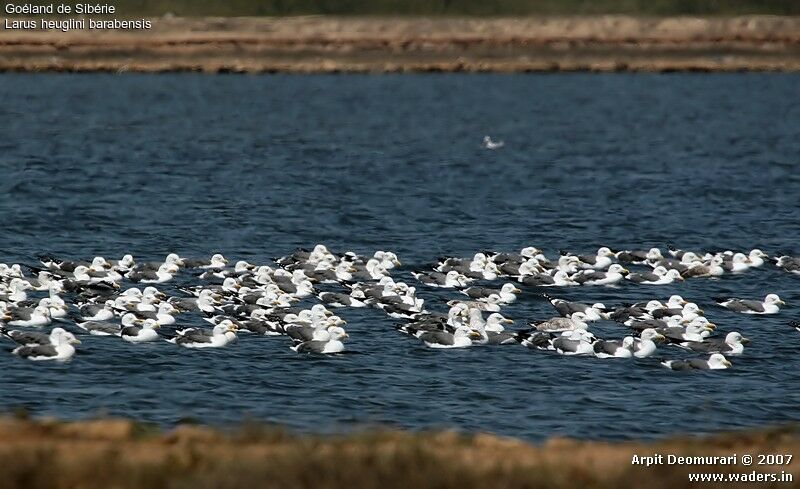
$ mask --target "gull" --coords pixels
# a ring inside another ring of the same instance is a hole
[[[680,343],[680,346],[695,351],[705,353],[722,353],[728,355],[738,355],[742,353],[744,349],[744,345],[751,341],[747,338],[743,337],[739,332],[729,332],[724,339],[707,339],[702,342],[686,342]]]
[[[308,341],[301,342],[290,348],[295,352],[300,353],[330,354],[343,352],[345,348],[342,339],[350,337],[342,327],[334,326],[323,332],[313,339]]]
[[[710,356],[708,360],[693,359],[685,360],[669,360],[661,362],[661,365],[672,370],[696,370],[694,369],[704,370],[713,369],[711,370],[722,369],[727,369],[732,367],[731,362],[726,359],[725,356],[719,353],[715,353]]]
[[[487,149],[491,149],[492,150],[501,148],[505,145],[503,141],[496,141],[492,140],[490,136],[485,135],[483,139],[483,147]]]
[[[562,332],[580,329],[587,329],[588,325],[585,322],[587,318],[586,314],[582,312],[575,312],[569,317],[558,317],[537,323],[530,323],[529,326],[539,331],[550,332]]]
[[[225,320],[217,325],[210,331],[198,328],[189,328],[176,331],[176,336],[167,340],[174,344],[188,348],[209,348],[222,347],[227,345],[236,339],[236,331],[238,328],[229,320]]]
[[[733,311],[745,314],[755,314],[759,315],[776,314],[779,312],[779,306],[787,304],[776,294],[768,294],[765,298],[763,302],[753,300],[730,298],[716,298],[715,301],[722,306]]]
[[[427,347],[439,349],[460,348],[464,348],[472,346],[474,340],[480,340],[482,337],[479,332],[472,330],[465,326],[459,326],[454,332],[442,331],[425,331],[420,333],[417,337],[424,342]]]
[[[642,331],[639,339],[634,339],[633,352],[635,357],[640,358],[644,358],[653,355],[657,348],[656,341],[661,342],[665,340],[665,337],[652,328],[647,328]]]
[[[62,330],[51,339],[51,344],[37,345],[25,345],[15,348],[12,353],[29,360],[36,361],[43,361],[50,360],[65,361],[71,358],[75,353],[74,345],[81,343],[72,333]]]
[[[506,283],[499,289],[494,289],[482,287],[470,287],[461,291],[464,294],[476,300],[486,300],[490,295],[495,294],[499,296],[503,304],[508,304],[513,302],[517,299],[515,294],[521,292],[514,284]]]
[[[627,336],[620,341],[616,340],[599,340],[594,342],[593,349],[595,356],[599,358],[631,358],[634,354],[634,347],[635,343],[633,337]]]

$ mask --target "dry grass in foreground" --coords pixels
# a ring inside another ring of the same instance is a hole
[[[794,428],[767,429],[702,438],[678,438],[652,443],[598,443],[557,439],[536,447],[521,441],[480,434],[468,436],[448,432],[416,434],[397,432],[380,432],[324,437],[291,435],[279,430],[245,424],[236,431],[224,433],[205,428],[184,426],[165,433],[129,421],[109,420],[68,423],[0,418],[0,487],[5,489],[120,488],[374,488],[386,489],[427,487],[442,488],[616,488],[623,487],[676,488],[693,486],[714,487],[714,483],[689,483],[688,472],[790,472],[800,481],[800,461],[787,466],[656,466],[647,468],[631,465],[631,456],[655,454],[705,455],[800,453],[800,432]],[[796,483],[759,484],[759,487],[798,487]]]

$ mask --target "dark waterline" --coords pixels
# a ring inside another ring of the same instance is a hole
[[[33,263],[41,251],[68,257],[119,256],[129,251],[138,259],[157,259],[172,251],[194,257],[220,251],[230,258],[263,263],[294,248],[323,242],[336,251],[396,250],[406,266],[394,276],[412,282],[409,271],[445,254],[470,255],[481,249],[512,250],[535,244],[554,256],[558,250],[589,251],[601,246],[644,248],[667,245],[704,250],[761,248],[768,252],[798,252],[800,196],[800,76],[791,74],[667,75],[385,75],[381,76],[23,75],[0,74],[0,168],[0,261]],[[561,357],[514,347],[432,351],[393,330],[394,321],[377,310],[342,310],[351,336],[347,355],[334,358],[297,357],[284,338],[241,337],[237,345],[216,351],[185,351],[166,343],[134,346],[107,338],[86,337],[74,361],[61,365],[30,364],[0,351],[2,411],[25,406],[35,414],[81,419],[102,411],[171,426],[185,417],[214,424],[234,423],[248,416],[305,431],[330,431],[371,422],[409,428],[454,427],[539,439],[555,434],[612,439],[745,427],[800,419],[799,335],[785,324],[796,318],[800,289],[798,278],[768,266],[746,274],[661,287],[582,288],[557,290],[559,296],[614,304],[678,293],[697,301],[722,331],[738,330],[754,340],[730,371],[681,375],[659,368],[657,359],[621,361]],[[780,294],[790,305],[778,316],[749,318],[713,307],[711,296],[763,297],[768,291]],[[549,306],[529,290],[507,311],[518,327],[553,314]],[[442,309],[447,293],[420,290],[432,309]],[[479,146],[484,133],[507,142],[503,149],[491,152]],[[626,329],[605,322],[595,327],[600,336],[622,337]],[[660,350],[661,357],[681,357],[680,350]]]

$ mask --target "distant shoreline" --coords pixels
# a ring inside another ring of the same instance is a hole
[[[345,17],[151,18],[153,29],[112,31],[92,30],[53,31],[0,29],[0,72],[150,72],[259,73],[272,72],[301,73],[488,72],[655,72],[688,71],[717,72],[758,71],[800,72],[800,17],[760,16],[726,17],[646,17],[608,16],[489,18]]]
[[[786,461],[786,454],[798,454],[800,435],[795,427],[767,428],[702,437],[675,437],[655,442],[589,442],[554,438],[540,446],[487,434],[466,435],[449,432],[424,432],[378,431],[329,436],[295,435],[276,428],[246,424],[226,432],[199,426],[185,425],[166,432],[125,420],[105,420],[73,422],[0,418],[0,457],[7,462],[0,474],[0,486],[8,489],[66,487],[98,488],[183,487],[383,488],[430,487],[449,488],[524,487],[571,488],[577,485],[588,488],[646,487],[655,488],[695,487],[688,479],[689,473],[748,474],[780,477],[790,473],[795,483],[800,475],[800,460]],[[699,457],[697,466],[669,463],[669,455]],[[759,465],[755,456],[781,454],[780,464]],[[737,461],[729,466],[704,461],[721,457]],[[703,482],[702,487],[728,487],[723,483]],[[740,462],[746,454],[754,457],[752,465]],[[774,483],[792,488],[792,483]]]

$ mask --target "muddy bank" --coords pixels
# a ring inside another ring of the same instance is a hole
[[[697,486],[687,478],[690,472],[730,474],[793,474],[795,482],[800,474],[800,461],[781,465],[655,465],[648,467],[632,464],[633,455],[724,456],[800,453],[800,433],[794,428],[767,429],[702,438],[678,438],[652,443],[600,443],[555,439],[539,446],[490,435],[461,435],[450,432],[417,434],[389,431],[325,437],[297,436],[272,428],[248,424],[225,433],[206,428],[185,426],[165,433],[127,421],[112,420],[71,423],[9,419],[0,420],[0,457],[4,462],[0,477],[0,488],[133,488],[212,487],[355,488],[380,487],[384,489],[413,487],[466,488],[504,487],[605,488],[629,487],[674,488]],[[797,487],[797,483],[781,482],[764,487]],[[703,487],[731,484],[702,482]]]
[[[133,71],[150,72],[175,71],[226,72],[366,72],[461,71],[523,72],[539,71],[800,71],[800,17],[755,16],[728,18],[637,18],[621,16],[508,18],[384,18],[300,17],[278,18],[152,18],[152,29],[137,31],[72,30],[68,32],[0,29],[0,71]]]

